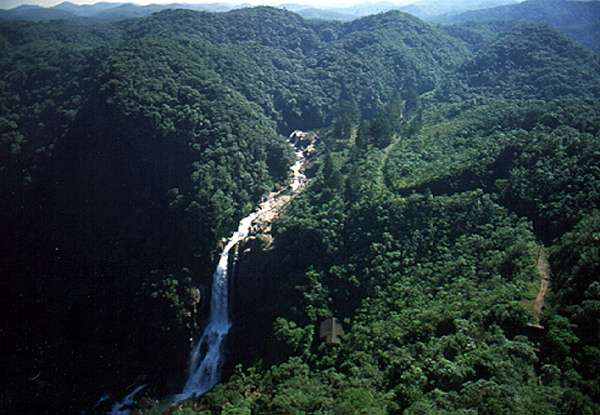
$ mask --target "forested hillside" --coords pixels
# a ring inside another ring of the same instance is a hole
[[[376,131],[362,124],[353,138],[327,134],[310,188],[276,225],[274,248],[257,253],[255,248],[239,261],[240,283],[248,293],[237,306],[240,331],[233,341],[243,352],[231,358],[252,367],[238,370],[229,381],[204,397],[192,410],[174,413],[218,413],[222,410],[243,413],[492,413],[598,413],[598,359],[597,264],[599,259],[596,233],[600,188],[599,106],[597,100],[506,101],[482,100],[477,103],[439,104],[423,110],[420,130],[414,131],[412,121],[400,123],[382,148]],[[542,243],[549,247],[553,275],[544,315],[537,315],[532,303],[540,286],[539,257],[544,254]],[[314,334],[318,323],[332,315],[344,322],[346,333],[340,345],[327,345]],[[251,314],[242,309],[254,295],[282,300],[255,304]]]
[[[322,138],[309,170],[310,186],[273,226],[273,244],[242,247],[236,270],[233,326],[224,370],[231,379],[178,413],[439,413],[595,413],[598,409],[597,247],[600,69],[599,57],[545,26],[510,24],[499,30],[467,24],[444,29],[396,11],[347,22],[308,21],[284,10],[263,7],[220,13],[168,10],[140,19],[85,25],[72,21],[0,22],[0,196],[5,202],[0,219],[7,301],[3,364],[11,381],[0,401],[16,414],[90,411],[105,392],[116,398],[136,384],[148,384],[147,396],[157,398],[180,390],[190,345],[209,313],[211,276],[222,242],[267,192],[284,184],[293,155],[284,137],[294,129],[317,130]],[[544,315],[536,315],[531,305],[541,281],[535,265],[543,244],[550,259],[553,280]],[[347,331],[339,346],[321,344],[315,333],[319,322],[335,315]]]
[[[6,10],[0,9],[0,19],[16,19],[34,21],[46,21],[58,19],[76,20],[83,23],[92,23],[102,21],[115,21],[148,16],[154,13],[168,9],[183,9],[199,11],[222,12],[251,7],[248,3],[215,2],[211,3],[186,2],[150,4],[138,4],[130,2],[101,2],[89,4],[77,4],[67,1],[48,7],[43,7],[30,5],[12,6],[21,2],[17,0],[6,0],[2,5]],[[418,0],[413,4],[400,6],[392,2],[387,1],[358,3],[347,7],[341,7],[324,3],[314,7],[302,2],[298,3],[283,3],[275,7],[296,13],[307,19],[315,19],[348,21],[374,14],[397,10],[403,11],[422,18],[430,18],[436,16],[461,13],[467,10],[475,10],[507,4],[514,4],[517,0]]]
[[[600,53],[600,2],[596,0],[588,1],[556,0],[526,0],[517,4],[506,5],[480,10],[468,11],[458,15],[436,17],[432,20],[446,23],[469,22],[475,22],[479,23],[496,21],[513,22],[526,22],[542,24],[546,24],[555,28],[567,36]]]

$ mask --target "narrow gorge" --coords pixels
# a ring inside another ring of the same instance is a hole
[[[210,305],[210,315],[201,335],[195,343],[191,351],[187,377],[182,391],[173,398],[172,402],[176,403],[203,395],[219,383],[225,355],[225,340],[232,326],[230,311],[230,295],[231,285],[229,279],[231,273],[230,266],[235,264],[239,245],[244,242],[259,235],[268,235],[271,224],[281,213],[296,195],[302,191],[307,182],[305,171],[309,156],[315,152],[315,144],[312,140],[306,141],[306,133],[295,131],[290,137],[289,142],[294,150],[296,162],[291,166],[289,184],[279,190],[270,192],[254,211],[239,221],[238,228],[226,242],[219,258],[216,269],[213,274]],[[128,413],[128,409],[134,405],[135,397],[146,385],[140,385],[135,388],[120,401],[113,404],[110,414],[115,415]]]
[[[229,277],[230,253],[242,242],[250,236],[259,232],[264,233],[287,205],[305,186],[307,179],[304,173],[307,160],[306,155],[314,152],[314,143],[304,149],[297,147],[298,143],[295,139],[295,135],[305,136],[300,132],[295,132],[290,138],[290,143],[295,149],[296,161],[291,168],[291,177],[290,184],[282,189],[270,193],[260,204],[258,208],[240,221],[238,228],[227,242],[219,258],[219,262],[213,276],[211,300],[211,308],[209,320],[202,334],[191,352],[188,377],[182,392],[176,396],[175,401],[179,402],[193,397],[202,395],[211,389],[220,381],[221,369],[224,358],[223,343],[231,328],[229,291],[230,291]]]

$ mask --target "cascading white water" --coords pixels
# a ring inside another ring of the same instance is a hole
[[[294,193],[297,191],[306,183],[306,176],[302,173],[302,169],[304,164],[304,155],[302,150],[296,151],[296,156],[297,160],[295,164],[291,167],[292,175],[293,173],[292,181],[290,187]]]
[[[129,412],[129,408],[134,402],[136,395],[146,387],[146,385],[140,385],[136,387],[120,401],[115,403],[112,407],[108,415],[127,415]],[[104,395],[95,406],[97,406],[103,401],[105,400]]]
[[[202,395],[214,387],[220,381],[220,371],[222,363],[223,342],[231,327],[229,312],[229,292],[228,275],[229,255],[232,248],[249,234],[254,220],[258,217],[265,216],[277,209],[276,202],[286,192],[283,190],[276,193],[271,193],[267,199],[259,205],[259,209],[241,220],[237,230],[228,241],[220,257],[217,268],[214,272],[211,299],[211,312],[208,323],[192,351],[190,361],[188,377],[182,392],[174,397],[176,402]],[[291,168],[292,178],[289,188],[292,194],[297,193],[306,182],[306,177],[302,172],[305,162],[303,150],[296,151],[297,161]]]
[[[248,236],[252,223],[260,211],[252,213],[241,220],[238,229],[231,237],[224,248],[213,276],[210,319],[199,340],[195,345],[191,354],[188,378],[182,392],[175,396],[175,403],[180,401],[204,394],[219,382],[222,359],[222,344],[231,326],[229,311],[228,266],[230,251],[238,242]],[[135,396],[147,385],[143,385],[136,388],[121,401],[114,404],[108,415],[125,415],[129,413],[127,408],[133,404]]]
[[[228,265],[230,251],[237,243],[248,235],[253,221],[258,213],[254,212],[241,220],[238,229],[228,241],[220,257],[217,268],[213,275],[210,319],[201,337],[192,350],[189,369],[189,374],[182,393],[176,396],[176,402],[204,394],[218,383],[219,379],[222,360],[222,343],[231,326],[229,314]]]
[[[297,162],[291,167],[292,179],[288,189],[284,189],[277,192],[272,192],[267,199],[260,204],[258,210],[252,213],[241,220],[237,230],[228,241],[224,248],[213,276],[213,281],[211,299],[211,310],[209,321],[200,338],[194,346],[191,353],[188,377],[182,392],[174,397],[172,402],[176,403],[193,397],[202,395],[214,387],[220,381],[220,372],[222,361],[222,348],[223,342],[231,327],[231,322],[229,314],[229,291],[228,276],[229,254],[232,248],[239,242],[248,236],[255,219],[263,222],[270,222],[276,213],[289,201],[292,196],[300,191],[306,183],[306,177],[303,173],[305,162],[305,152],[301,150],[296,150]],[[125,415],[129,413],[128,408],[134,404],[135,396],[147,386],[143,385],[137,387],[121,400],[112,406],[109,415]],[[95,408],[107,399],[107,395],[103,395],[97,403]]]

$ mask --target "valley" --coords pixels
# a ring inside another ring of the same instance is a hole
[[[440,25],[397,10],[341,21],[305,18],[291,11],[264,6],[216,12],[167,8],[142,16],[92,22],[75,19],[0,20],[0,220],[6,306],[2,360],[9,382],[0,399],[0,410],[10,413],[108,413],[200,415],[219,414],[403,414],[462,413],[593,414],[600,411],[598,237],[600,230],[600,59],[591,42],[562,17],[581,4],[551,8],[555,0],[531,1],[453,17]],[[514,18],[516,6],[555,12],[547,21]],[[334,320],[344,332],[334,344],[321,340],[319,326]]]

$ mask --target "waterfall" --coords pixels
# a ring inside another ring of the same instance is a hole
[[[112,407],[110,412],[108,412],[108,415],[127,415],[129,412],[129,407],[134,404],[135,396],[142,390],[147,386],[145,385],[141,385],[136,387],[120,401],[115,403]],[[100,399],[96,405],[97,406],[106,399],[104,394]]]
[[[228,241],[221,255],[216,269],[213,276],[211,299],[211,311],[208,323],[199,339],[192,349],[187,379],[182,392],[174,397],[176,402],[202,395],[214,387],[220,381],[220,373],[223,357],[223,342],[231,327],[231,322],[229,314],[229,293],[228,274],[229,254],[231,249],[240,241],[247,237],[255,220],[264,222],[274,219],[273,214],[283,208],[292,195],[300,191],[306,182],[306,177],[303,173],[305,161],[303,150],[296,150],[296,156],[297,160],[290,170],[292,174],[292,180],[288,188],[269,194],[268,198],[260,204],[257,210],[241,220],[237,230]]]
[[[213,276],[210,319],[201,336],[195,345],[191,354],[188,377],[182,392],[175,397],[176,402],[204,394],[219,382],[222,359],[222,344],[231,326],[229,311],[228,271],[229,253],[234,246],[248,235],[252,223],[259,212],[254,212],[240,221],[238,229],[228,241],[221,255],[216,269]]]
[[[254,221],[269,225],[277,215],[306,184],[307,179],[303,172],[306,162],[305,155],[314,149],[314,144],[309,144],[308,151],[295,150],[297,160],[291,168],[292,178],[289,188],[273,192],[259,205],[258,209],[241,220],[236,231],[227,242],[220,256],[217,267],[213,274],[210,317],[208,323],[199,339],[195,344],[191,353],[187,379],[182,392],[176,395],[171,402],[176,403],[191,398],[203,395],[215,386],[220,380],[220,374],[223,357],[223,343],[231,327],[231,322],[229,312],[229,292],[228,275],[229,255],[232,248],[239,242],[249,235]],[[136,395],[147,386],[142,385],[135,388],[120,401],[113,405],[108,415],[124,415],[129,413],[128,408],[134,405]],[[107,396],[103,395],[97,403],[95,409],[106,400]]]

